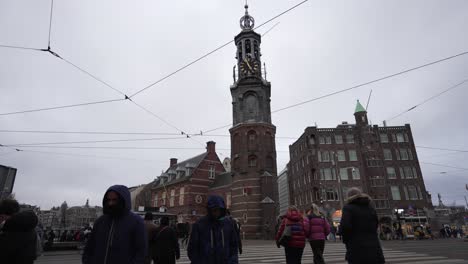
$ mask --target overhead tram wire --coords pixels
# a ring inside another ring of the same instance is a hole
[[[128,97],[132,98],[139,94],[156,85],[176,74],[181,71],[202,60],[203,59],[220,50],[233,42],[233,40],[230,40],[209,52],[195,59],[181,67],[172,72],[168,74],[156,81],[139,90],[133,94]],[[270,22],[283,15],[298,7],[308,1],[309,0],[305,0],[301,2],[288,9],[273,17],[254,28],[254,30],[259,28]]]
[[[424,162],[420,161],[420,163],[425,164],[436,166],[444,167],[448,168],[452,168],[460,170],[468,170],[468,168],[464,168],[455,166],[448,165],[435,163],[428,162]]]
[[[0,45],[0,48],[4,48],[19,49],[28,50],[39,51],[43,51],[43,49],[33,48],[28,47],[16,46],[4,45]]]
[[[176,136],[181,134],[179,133],[173,133],[151,132],[116,132],[94,131],[62,131],[48,130],[50,131],[44,130],[0,130],[0,133],[27,133],[48,134],[78,134],[99,135],[149,135],[170,136]]]
[[[83,106],[93,105],[109,103],[114,102],[123,101],[126,99],[111,99],[107,100],[97,101],[82,103],[76,104],[66,105],[51,107],[34,109],[18,111],[14,112],[0,113],[0,116],[4,116],[20,114],[27,113],[37,112],[54,110],[58,109],[71,108]]]
[[[18,147],[31,146],[50,145],[54,145],[75,144],[84,144],[101,143],[122,142],[131,142],[144,141],[173,140],[184,139],[184,137],[173,137],[169,138],[154,138],[132,139],[124,139],[104,140],[82,141],[57,142],[48,142],[30,143],[8,144],[3,145],[3,146],[8,147]]]
[[[420,69],[439,63],[453,59],[461,56],[468,55],[468,50],[460,53],[440,59],[418,66],[408,69],[376,79],[360,84],[347,88],[317,97],[301,102],[281,108],[275,110],[271,112],[272,114],[293,108],[299,106],[315,101],[329,97],[355,89],[375,83],[388,79],[401,75]],[[215,131],[231,126],[231,124],[215,128],[204,131],[201,133],[206,133]]]
[[[421,102],[402,112],[388,119],[386,119],[386,121],[390,121],[395,119],[406,113],[407,113],[428,102],[460,86],[467,82],[468,82],[468,79],[466,79],[461,82],[446,89],[441,92],[437,93],[437,94],[426,99]]]
[[[456,152],[468,152],[468,150],[455,149],[445,148],[427,147],[429,146],[415,146],[418,148],[430,149],[435,150],[451,151]]]
[[[51,4],[50,15],[49,23],[48,40],[48,46],[50,50],[51,34],[52,25],[53,13],[53,8],[54,0],[51,0]]]

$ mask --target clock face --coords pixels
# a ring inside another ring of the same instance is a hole
[[[246,74],[256,74],[259,70],[260,69],[258,61],[254,60],[250,58],[247,58],[243,60],[239,66],[241,73]]]

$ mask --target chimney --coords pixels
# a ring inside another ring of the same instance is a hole
[[[213,141],[209,141],[208,143],[207,141],[207,148],[206,146],[207,152],[212,153],[216,152],[215,151],[215,144],[217,144]]]
[[[171,167],[177,164],[178,159],[176,158],[171,158],[170,161],[170,167]]]

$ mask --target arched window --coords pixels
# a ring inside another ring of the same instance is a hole
[[[257,157],[254,155],[252,155],[248,157],[249,168],[250,167],[257,167]]]
[[[242,44],[243,43],[239,42],[238,47],[238,60],[241,61],[243,60],[242,54],[243,56],[242,49]]]
[[[273,142],[274,140],[272,139],[274,139],[272,134],[270,132],[266,132],[265,135],[265,139],[267,146],[272,146],[274,142]]]
[[[274,161],[272,157],[271,156],[267,156],[266,159],[266,168],[271,169],[275,168],[274,167]]]
[[[259,59],[259,56],[258,43],[255,39],[254,42],[254,57],[257,59]]]
[[[250,54],[251,52],[251,43],[249,39],[245,40],[245,49],[246,55]]]
[[[250,130],[247,134],[248,148],[250,150],[254,150],[256,148],[257,144],[257,134],[254,130]]]
[[[255,121],[257,118],[258,114],[258,110],[259,106],[257,97],[253,94],[248,94],[245,99],[245,107],[246,121]]]

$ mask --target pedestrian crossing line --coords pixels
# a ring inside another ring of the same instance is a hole
[[[384,248],[384,255],[387,263],[396,264],[446,264],[458,264],[467,263],[467,260],[457,259],[450,259],[444,256],[431,256],[427,254],[411,252],[412,251],[394,250]],[[267,245],[255,245],[244,249],[243,255],[239,255],[239,264],[256,264],[260,263],[269,264],[276,264],[280,263],[285,264],[284,248],[278,248]],[[328,264],[345,264],[348,263],[344,260],[346,251],[343,245],[333,245],[325,248],[324,258]],[[303,254],[302,263],[305,264],[313,264],[313,255],[310,248],[306,247]],[[190,260],[186,257],[186,252],[183,252],[181,259],[176,262],[179,264],[190,264]]]

